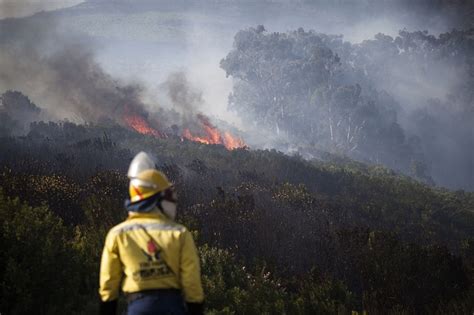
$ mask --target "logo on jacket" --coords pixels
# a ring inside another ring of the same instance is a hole
[[[173,272],[161,255],[161,249],[151,238],[146,245],[146,249],[140,248],[145,257],[146,261],[139,264],[139,269],[133,273],[133,277],[136,281],[141,280],[146,280],[164,277],[171,276],[173,275]]]
[[[149,263],[150,262],[154,260],[160,260],[160,253],[161,249],[159,248],[158,247],[153,240],[149,240],[147,243],[147,249],[146,251],[142,249],[143,254],[145,255]]]

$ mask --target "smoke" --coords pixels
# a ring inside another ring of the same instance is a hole
[[[312,147],[371,163],[380,163],[431,183],[430,175],[439,184],[453,188],[473,189],[474,181],[472,174],[472,148],[473,140],[472,127],[474,123],[472,89],[472,54],[474,47],[471,31],[454,31],[435,37],[426,32],[411,32],[403,31],[395,38],[378,33],[374,39],[355,44],[344,42],[337,36],[331,36],[301,29],[286,33],[265,32],[263,26],[240,31],[235,38],[234,47],[220,65],[236,79],[231,100],[232,107],[248,120],[267,130],[271,130],[290,138],[297,152],[311,154]],[[278,141],[272,145],[278,147]]]
[[[202,105],[203,101],[202,97],[202,93],[191,87],[186,76],[185,72],[176,72],[170,74],[167,80],[163,83],[163,87],[165,88],[175,110],[179,111],[184,117],[195,116],[197,108]]]
[[[144,4],[139,1],[129,3],[130,7],[122,6],[113,12],[100,11],[102,1],[92,2],[59,21],[55,14],[43,13],[27,19],[8,19],[0,22],[0,92],[19,89],[35,103],[46,108],[45,113],[52,119],[67,119],[79,122],[97,122],[105,117],[120,122],[126,112],[166,120],[166,125],[196,126],[202,123],[197,118],[200,113],[232,122],[247,132],[246,138],[253,147],[276,148],[298,153],[300,144],[289,140],[288,132],[275,123],[271,130],[265,130],[227,109],[227,100],[234,83],[219,66],[219,61],[232,49],[233,37],[238,30],[261,24],[271,31],[285,32],[303,27],[327,34],[342,34],[350,43],[340,45],[339,56],[350,65],[366,64],[367,75],[351,74],[355,79],[347,84],[360,84],[364,91],[375,89],[381,93],[387,92],[397,102],[396,114],[406,136],[415,135],[428,140],[421,145],[438,182],[454,187],[470,187],[472,180],[465,176],[458,184],[453,180],[446,180],[452,168],[446,166],[455,160],[457,167],[454,173],[462,177],[462,168],[470,167],[466,161],[470,118],[458,119],[463,115],[454,115],[455,108],[470,102],[458,99],[453,102],[453,95],[468,95],[458,90],[469,81],[469,69],[461,62],[457,63],[435,54],[430,55],[402,53],[403,57],[391,58],[388,47],[372,47],[372,42],[365,42],[379,32],[396,37],[399,30],[429,30],[429,34],[437,35],[455,27],[464,28],[472,26],[472,10],[463,6],[444,5],[430,6],[427,1],[416,4],[405,0],[380,2],[368,1],[347,1],[342,5],[328,5],[321,1],[284,1],[258,2],[234,1],[217,4],[213,1],[196,4],[170,4],[167,13],[161,10],[162,2]],[[15,6],[0,0],[0,11],[7,16],[21,16],[26,9],[15,1]],[[371,60],[348,60],[343,52],[347,47]],[[457,122],[462,125],[458,132],[447,132],[442,136],[439,130]],[[131,72],[145,83],[127,84]],[[105,49],[98,50],[94,41],[100,40]],[[104,16],[108,17],[106,23],[93,23]],[[434,110],[431,105],[437,101],[442,109]],[[171,111],[163,111],[161,106],[167,104]],[[173,16],[173,10],[182,14]],[[449,159],[450,151],[456,156]],[[422,116],[427,119],[414,119]]]
[[[221,31],[226,28],[225,24],[218,28],[211,27],[190,21],[186,26],[186,40],[187,44],[186,55],[186,74],[190,84],[198,89],[201,93],[203,103],[199,106],[202,111],[241,128],[245,127],[240,118],[235,112],[227,110],[228,95],[232,92],[232,79],[226,77],[225,72],[219,66],[219,61],[228,51],[232,44],[233,32]]]
[[[13,90],[18,90],[29,96],[33,101],[46,109],[50,119],[67,119],[79,122],[94,122],[106,118],[110,118],[120,121],[125,109],[144,114],[143,106],[140,100],[140,95],[143,89],[138,84],[125,84],[116,80],[106,73],[95,60],[94,46],[91,41],[79,36],[59,31],[57,20],[51,14],[43,14],[27,19],[7,19],[0,22],[0,91]]]
[[[132,84],[123,82],[106,73],[96,60],[95,44],[87,38],[61,29],[59,21],[49,14],[42,14],[26,19],[9,19],[2,21],[0,36],[0,65],[2,69],[0,76],[0,90],[18,90],[27,95],[36,103],[45,109],[45,114],[51,120],[72,120],[79,123],[110,121],[121,124],[144,134],[161,137],[171,134],[207,144],[221,144],[230,149],[244,146],[244,142],[227,131],[221,132],[207,116],[201,113],[200,106],[204,103],[201,92],[190,84],[185,74],[181,72],[171,73],[161,86],[172,108],[166,110],[159,105],[144,106],[144,87],[137,83]],[[153,108],[154,112],[150,114],[146,108]]]
[[[234,127],[223,121],[217,119],[213,116],[209,118],[209,111],[205,111],[206,103],[202,96],[202,91],[188,79],[188,75],[184,72],[174,72],[169,75],[165,82],[161,84],[161,94],[166,95],[166,99],[161,102],[164,103],[169,102],[171,110],[167,112],[161,111],[160,115],[162,120],[165,119],[168,126],[170,126],[171,134],[186,138],[189,140],[210,144],[221,144],[229,149],[233,149],[246,146],[245,142],[237,134],[241,134]]]

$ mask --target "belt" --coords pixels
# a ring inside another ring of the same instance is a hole
[[[154,289],[152,290],[148,290],[137,292],[130,293],[126,294],[126,298],[128,304],[136,300],[149,296],[161,296],[180,295],[181,297],[181,290],[177,289]]]

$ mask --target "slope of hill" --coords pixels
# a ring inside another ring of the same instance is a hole
[[[433,189],[380,167],[368,167],[361,164],[339,165],[310,161],[284,155],[275,151],[227,150],[222,146],[203,145],[176,138],[160,139],[135,133],[114,125],[106,127],[76,125],[69,123],[35,123],[27,137],[5,137],[0,141],[1,157],[0,186],[2,190],[1,210],[7,219],[3,225],[2,243],[8,263],[2,266],[2,282],[8,287],[19,272],[22,265],[14,235],[52,229],[48,225],[60,226],[44,236],[43,242],[58,242],[59,237],[75,248],[72,255],[64,258],[60,247],[44,253],[41,246],[29,248],[31,255],[40,260],[37,268],[45,268],[52,255],[58,256],[58,269],[66,263],[72,270],[57,276],[62,278],[79,267],[80,277],[64,283],[64,288],[79,285],[79,295],[90,300],[95,291],[98,260],[105,231],[126,216],[121,206],[127,190],[126,168],[135,151],[144,149],[157,155],[162,168],[176,184],[180,198],[180,220],[195,229],[201,246],[210,311],[246,313],[309,313],[317,311],[332,313],[352,310],[427,312],[444,312],[454,307],[470,310],[469,298],[473,257],[474,195],[470,193]],[[13,294],[3,297],[0,309],[22,311]],[[53,314],[56,305],[44,300],[44,308]],[[35,208],[29,208],[7,197],[17,197]],[[84,308],[71,302],[70,309],[87,312]],[[28,245],[27,234],[19,238]],[[46,275],[40,284],[52,281]],[[37,305],[32,300],[23,307]]]

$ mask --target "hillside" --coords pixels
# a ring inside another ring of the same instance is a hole
[[[3,262],[1,279],[3,294],[0,308],[20,313],[41,303],[48,314],[56,313],[55,303],[42,298],[19,304],[13,299],[14,293],[6,294],[23,266],[21,244],[27,246],[30,257],[37,260],[35,267],[22,276],[32,277],[39,287],[26,283],[16,285],[16,290],[26,290],[46,297],[46,292],[38,291],[50,278],[40,274],[53,258],[58,269],[68,266],[57,279],[69,278],[61,287],[72,286],[89,303],[66,306],[71,310],[88,313],[95,306],[91,297],[95,293],[98,261],[105,232],[126,216],[121,204],[127,193],[126,167],[136,151],[144,149],[157,155],[162,169],[176,184],[180,200],[179,219],[196,231],[202,253],[209,313],[312,313],[317,311],[333,313],[364,309],[379,312],[397,311],[443,313],[451,308],[472,309],[468,296],[472,280],[473,256],[474,194],[434,189],[380,167],[370,167],[356,163],[341,165],[304,160],[274,151],[239,149],[230,151],[219,145],[206,145],[175,138],[161,139],[136,133],[112,124],[107,127],[74,125],[70,123],[34,123],[28,135],[23,137],[3,137],[0,142],[0,163],[1,211],[6,220],[2,225]],[[28,245],[31,233],[39,237],[38,242],[66,246],[47,250],[42,246]],[[81,270],[75,279],[68,276]]]

